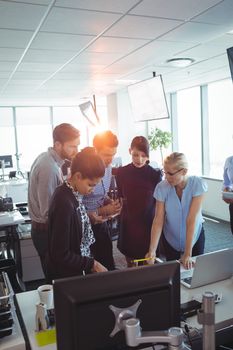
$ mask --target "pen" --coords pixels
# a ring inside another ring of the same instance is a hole
[[[151,260],[155,258],[151,257],[148,257],[150,258],[145,258],[132,260],[133,263],[140,262],[148,260]]]

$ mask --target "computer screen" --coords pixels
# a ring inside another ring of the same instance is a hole
[[[160,264],[93,274],[85,276],[67,278],[54,281],[54,297],[57,339],[57,350],[110,350],[129,349],[126,344],[124,331],[122,330],[112,337],[110,336],[115,324],[115,316],[110,306],[127,309],[141,299],[136,315],[140,320],[142,331],[146,331],[165,330],[173,326],[180,326],[180,265],[176,262],[167,262]],[[135,349],[145,348],[145,344]]]
[[[169,118],[169,114],[161,75],[159,75],[149,79],[128,86],[128,92],[132,111],[135,122],[152,120]]]
[[[3,165],[3,167],[6,168],[12,168],[13,166],[12,156],[10,155],[3,155],[5,156],[0,156],[0,165],[1,165],[0,167],[2,167],[2,163]]]

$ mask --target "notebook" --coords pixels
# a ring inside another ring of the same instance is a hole
[[[231,277],[233,273],[233,248],[227,248],[220,250],[216,251],[197,256],[195,262],[195,268],[181,272],[181,284],[188,288],[194,288],[226,279]]]

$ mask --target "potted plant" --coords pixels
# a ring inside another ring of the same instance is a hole
[[[161,156],[162,164],[163,162],[163,148],[168,148],[172,140],[172,135],[170,132],[166,131],[164,131],[156,127],[155,129],[152,129],[148,137],[149,143],[152,150],[156,150],[159,148]]]

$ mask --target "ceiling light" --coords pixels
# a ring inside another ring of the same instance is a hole
[[[191,58],[172,58],[174,59],[169,59],[165,62],[172,66],[177,67],[186,67],[192,64],[195,60]]]

